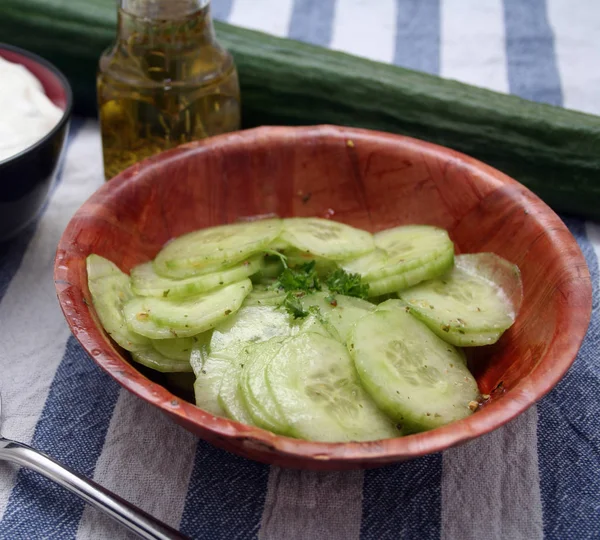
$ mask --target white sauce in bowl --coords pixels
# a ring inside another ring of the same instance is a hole
[[[9,62],[0,56],[0,161],[17,154],[41,139],[55,127],[63,115],[63,111],[51,102],[44,92],[43,87],[38,79],[22,65]]]

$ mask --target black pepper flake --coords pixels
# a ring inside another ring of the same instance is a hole
[[[232,311],[229,309],[225,311],[224,314],[227,315],[231,314]]]
[[[161,296],[166,297],[169,295],[170,291],[170,289],[166,289],[168,290],[163,291],[163,295]]]
[[[206,370],[203,369],[201,370],[202,374],[206,374],[207,373]]]
[[[302,196],[302,201],[304,204],[308,203],[308,202],[311,198],[312,197],[312,193],[310,192]]]
[[[442,329],[444,332],[449,332],[450,328],[449,325],[444,325],[443,324]]]

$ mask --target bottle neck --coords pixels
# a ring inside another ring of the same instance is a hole
[[[154,20],[174,20],[183,19],[209,6],[210,0],[119,0],[119,9],[131,16]]]
[[[118,15],[118,28],[117,47],[127,49],[130,53],[134,50],[140,51],[149,49],[175,52],[182,48],[187,49],[215,44],[216,40],[210,10],[210,0],[120,0]]]

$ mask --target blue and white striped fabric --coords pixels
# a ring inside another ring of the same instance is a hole
[[[600,225],[569,218],[567,223],[585,254],[594,282],[594,310],[588,336],[572,369],[554,390],[536,406],[504,428],[459,448],[407,463],[371,471],[328,474],[282,470],[237,458],[198,440],[119,387],[92,362],[72,338],[57,305],[52,280],[53,252],[71,214],[102,183],[99,129],[93,121],[75,121],[59,183],[39,221],[16,240],[0,245],[0,382],[4,403],[3,434],[34,445],[197,539],[328,540],[440,539],[447,540],[564,540],[600,539]],[[452,78],[531,99],[600,114],[600,2],[590,0],[213,0],[213,13],[221,20]],[[0,539],[113,539],[130,537],[116,525],[69,494],[32,473],[0,463]]]

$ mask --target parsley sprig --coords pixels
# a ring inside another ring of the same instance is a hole
[[[330,291],[334,293],[365,299],[368,297],[369,284],[362,283],[360,275],[356,273],[348,273],[340,268],[332,272],[326,279],[326,284]]]
[[[282,305],[295,319],[300,318],[304,318],[308,316],[309,312],[303,308],[302,304],[300,301],[301,296],[297,296],[295,293],[290,291],[286,295],[283,301]]]
[[[318,275],[315,269],[315,260],[292,268],[288,267],[286,260],[281,258],[284,268],[274,286],[287,292],[282,305],[294,318],[304,318],[310,313],[303,308],[300,298],[303,296],[312,292],[321,290],[321,283]]]
[[[316,270],[316,261],[311,261],[295,267],[289,267],[283,256],[282,261],[284,268],[273,287],[287,292],[282,305],[294,318],[305,318],[310,312],[304,309],[300,300],[305,295],[323,290],[321,280]],[[337,269],[326,277],[325,283],[330,292],[326,299],[331,305],[336,306],[335,294],[339,294],[361,298],[367,298],[369,285],[362,282],[359,274],[350,274],[341,269]]]
[[[318,275],[315,269],[316,264],[314,260],[290,269],[286,264],[276,283],[276,287],[280,288],[286,291],[302,291],[306,293],[322,290],[321,283]]]

